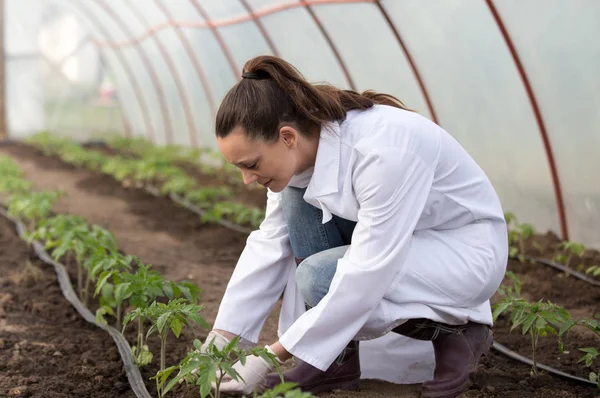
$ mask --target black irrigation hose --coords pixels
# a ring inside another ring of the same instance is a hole
[[[138,398],[152,398],[147,390],[138,367],[133,358],[131,348],[127,341],[121,333],[111,326],[96,322],[95,316],[79,299],[77,295],[74,291],[69,277],[64,266],[52,259],[46,251],[41,243],[33,240],[32,245],[37,256],[46,263],[53,266],[56,272],[59,283],[62,293],[66,300],[70,302],[77,311],[87,322],[91,323],[109,333],[117,346],[125,369],[130,386]],[[4,207],[0,207],[0,213],[15,224],[19,236],[22,238],[26,230],[25,226],[18,220],[8,215]]]
[[[600,281],[594,279],[584,274],[564,265],[545,259],[527,256],[524,256],[524,259],[529,261],[543,265],[549,266],[564,272],[586,282],[596,286],[600,286]],[[518,260],[516,257],[512,259]]]
[[[543,364],[537,363],[536,366],[538,368],[549,372],[556,375],[582,383],[590,385],[597,386],[597,383],[593,382],[590,380],[576,376],[563,372],[559,370]],[[532,366],[533,366],[533,361],[529,358],[521,355],[511,350],[499,343],[494,341],[492,348],[493,348],[504,355],[510,358]]]

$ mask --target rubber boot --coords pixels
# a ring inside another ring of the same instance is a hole
[[[427,319],[412,319],[392,330],[397,333],[408,337],[421,340],[432,341],[436,361],[433,380],[422,383],[421,392],[421,398],[453,398],[458,396],[471,386],[470,375],[474,373],[481,356],[488,353],[493,341],[493,335],[489,326],[477,323],[470,322],[465,325],[454,326],[432,321]]]
[[[297,383],[299,388],[303,391],[318,394],[338,389],[343,390],[358,390],[361,373],[360,369],[359,350],[359,341],[351,341],[341,354],[335,360],[326,371],[322,371],[303,361],[296,358],[297,365],[291,369],[283,372],[284,381]],[[272,388],[281,383],[281,379],[279,373],[270,373],[266,379],[266,388]]]

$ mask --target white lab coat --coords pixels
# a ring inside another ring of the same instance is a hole
[[[307,202],[323,210],[323,224],[334,215],[357,222],[350,247],[338,264],[329,292],[315,308],[305,312],[304,301],[295,281],[295,264],[280,203],[280,194],[269,191],[265,219],[258,230],[250,234],[222,301],[214,328],[226,330],[256,342],[264,322],[277,300],[284,294],[279,324],[280,343],[295,356],[322,370],[326,369],[351,339],[368,340],[361,343],[361,366],[364,378],[378,378],[399,383],[420,382],[431,378],[434,363],[431,343],[414,340],[388,332],[407,319],[423,317],[452,324],[470,321],[492,324],[489,299],[501,282],[505,271],[508,253],[506,224],[499,199],[486,175],[459,144],[440,127],[418,114],[391,107],[378,105],[366,111],[350,111],[342,123],[330,123],[322,129],[315,165],[304,198]]]

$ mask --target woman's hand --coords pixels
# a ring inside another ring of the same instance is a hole
[[[224,376],[220,386],[220,392],[225,393],[236,393],[246,395],[252,394],[255,390],[258,393],[262,393],[265,389],[265,383],[266,376],[274,370],[275,366],[271,363],[269,363],[260,357],[256,356],[247,356],[245,365],[242,365],[240,361],[236,362],[232,367],[241,377],[241,379],[237,381],[232,379],[228,374]]]

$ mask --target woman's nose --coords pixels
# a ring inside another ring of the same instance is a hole
[[[254,182],[258,179],[258,176],[254,173],[246,170],[242,170],[241,172],[242,174],[243,180],[245,184],[250,184]]]

